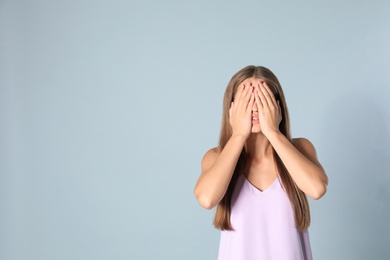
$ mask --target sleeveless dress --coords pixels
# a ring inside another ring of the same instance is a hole
[[[221,231],[218,260],[312,260],[312,256],[309,239],[308,231],[301,232],[295,227],[294,214],[289,199],[282,186],[281,181],[278,177],[266,190],[261,191],[251,184],[242,173],[238,178],[236,186],[232,196],[231,207],[231,223],[234,231]]]

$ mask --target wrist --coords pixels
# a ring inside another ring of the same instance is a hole
[[[266,133],[264,133],[264,134],[271,143],[276,140],[284,137],[285,139],[285,136],[278,130],[280,129],[274,129],[276,130],[271,130]]]
[[[242,145],[244,145],[248,137],[242,134],[234,134],[233,132],[233,134],[230,139],[230,140],[234,140],[235,142],[242,143]]]

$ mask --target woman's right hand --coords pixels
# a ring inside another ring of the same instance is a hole
[[[229,110],[229,115],[230,123],[233,132],[232,136],[241,136],[245,138],[245,140],[248,138],[251,132],[252,124],[252,108],[255,101],[255,97],[253,91],[253,86],[250,86],[248,82],[247,84],[242,84],[239,86],[236,94]]]

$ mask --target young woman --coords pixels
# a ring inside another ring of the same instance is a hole
[[[215,227],[221,229],[219,252],[219,260],[247,260],[268,259],[285,260],[312,259],[312,257],[307,229],[310,223],[310,211],[306,195],[317,200],[325,194],[328,181],[327,176],[317,158],[315,149],[311,142],[303,138],[291,139],[288,112],[282,88],[277,78],[269,69],[262,67],[248,66],[237,72],[229,83],[224,96],[222,123],[219,146],[206,152],[201,165],[202,171],[195,188],[194,193],[201,206],[207,209],[211,209],[217,206],[214,222]]]

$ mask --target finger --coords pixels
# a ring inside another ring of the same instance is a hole
[[[247,108],[247,112],[252,113],[252,108],[255,101],[255,96],[254,92],[251,92],[251,94],[249,102]]]
[[[229,109],[229,120],[231,123],[232,112],[234,103],[232,102],[231,101],[231,105]]]
[[[247,108],[250,98],[252,91],[252,87],[248,85],[245,85],[245,88],[242,94],[241,93],[240,102],[240,107],[244,108],[245,109]]]
[[[271,108],[271,107],[275,107],[275,105],[270,94],[266,88],[264,84],[262,84],[260,88],[261,92],[263,95],[265,99],[267,105]]]
[[[244,89],[244,84],[240,84],[237,89],[235,96],[233,97],[233,101],[234,99],[239,100]]]
[[[262,105],[262,109],[266,109],[264,108],[269,107],[269,104],[268,104],[266,96],[265,96],[262,84],[260,84],[259,88],[257,92],[258,92],[258,95],[260,99]]]
[[[264,82],[263,85],[266,90],[268,93],[268,95],[274,106],[277,107],[277,103],[275,97],[273,93],[266,82]]]
[[[253,86],[247,86],[247,90],[245,98],[245,99],[248,103],[251,98],[253,91]]]
[[[281,121],[282,119],[282,109],[280,105],[280,103],[281,102],[277,101],[279,111],[280,119]]]
[[[238,104],[240,101],[245,95],[246,87],[244,83],[243,82],[240,86],[239,92],[238,92],[236,105],[238,105]]]
[[[259,95],[260,87],[260,85],[257,85],[255,91],[254,90],[255,96],[255,101],[257,105],[259,110],[262,109],[263,109],[263,105],[261,101],[261,99]]]

